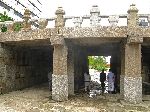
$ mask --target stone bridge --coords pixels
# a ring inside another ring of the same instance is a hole
[[[40,21],[36,20],[29,21],[30,17],[28,10],[25,10],[24,17],[24,21],[22,21],[23,27],[20,32],[16,32],[12,31],[13,24],[7,24],[8,32],[0,32],[0,41],[1,45],[0,50],[0,73],[1,81],[0,79],[1,92],[5,93],[11,91],[20,89],[44,82],[47,80],[47,74],[50,73],[52,74],[52,98],[57,101],[64,101],[68,99],[68,95],[74,95],[74,92],[77,91],[84,86],[84,80],[83,73],[88,71],[88,60],[87,56],[92,55],[108,56],[112,56],[111,63],[111,67],[113,71],[117,77],[117,81],[120,93],[125,100],[132,103],[138,103],[142,102],[142,80],[149,82],[150,78],[148,81],[148,73],[143,72],[143,67],[148,68],[150,63],[150,59],[148,58],[150,54],[150,26],[139,26],[139,18],[147,18],[150,24],[150,14],[138,14],[138,10],[134,4],[132,4],[127,12],[129,14],[114,16],[115,15],[108,16],[104,15],[100,15],[100,12],[97,6],[93,6],[92,10],[90,12],[91,16],[75,17],[64,17],[65,11],[60,7],[56,11],[56,18],[49,18]],[[116,26],[120,18],[126,18],[127,22],[127,26]],[[101,26],[99,21],[103,18],[108,18],[110,25],[108,26]],[[84,19],[90,19],[91,27],[80,27]],[[65,27],[65,22],[69,19],[73,19],[75,27]],[[46,28],[47,21],[55,21],[55,28]],[[35,29],[31,29],[31,23],[33,22],[38,23],[39,28]]]

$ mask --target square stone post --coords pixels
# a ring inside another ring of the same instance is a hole
[[[67,47],[63,45],[59,44],[56,44],[55,46],[54,44],[53,60],[53,67],[52,82],[52,99],[58,101],[64,101],[68,99],[68,82],[67,67]]]
[[[65,12],[62,7],[58,7],[58,8],[55,13],[57,17],[55,19],[55,36],[50,38],[51,43],[54,47],[53,58],[53,66],[52,83],[52,99],[58,101],[63,101],[68,100],[68,80],[67,61],[68,49],[65,43],[63,35],[63,28],[65,25],[65,20],[63,16],[65,13]]]
[[[133,45],[126,44],[125,47],[125,53],[124,57],[125,61],[124,65],[125,69],[124,67],[124,74],[126,74],[122,76],[124,76],[124,82],[123,80],[124,86],[123,84],[124,90],[123,88],[124,94],[124,100],[132,103],[138,103],[142,102],[142,85],[141,68],[141,45],[139,44],[131,44]]]
[[[142,102],[142,85],[141,68],[141,43],[143,42],[142,33],[141,35],[138,31],[140,30],[138,26],[138,14],[137,16],[138,10],[134,4],[132,4],[129,9],[128,12],[128,22],[127,20],[128,25],[127,40],[123,42],[122,51],[122,61],[121,68],[122,66],[121,73],[121,79],[120,81],[123,86],[119,89],[121,89],[121,95],[123,92],[124,99],[125,101],[136,104]]]

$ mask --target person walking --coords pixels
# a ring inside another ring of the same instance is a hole
[[[100,79],[102,90],[102,94],[104,94],[105,88],[106,75],[106,73],[104,73],[104,68],[100,74]]]
[[[109,71],[109,72],[107,76],[108,84],[108,93],[112,93],[114,91],[114,87],[115,77],[114,72],[113,74],[110,68]]]

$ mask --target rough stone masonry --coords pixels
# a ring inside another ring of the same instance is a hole
[[[120,43],[121,55],[120,89],[120,93],[125,101],[133,103],[138,103],[142,102],[142,91],[141,62],[141,44],[150,42],[150,27],[142,27],[138,26],[139,18],[138,10],[134,4],[132,4],[127,12],[129,14],[122,16],[110,16],[109,19],[110,26],[100,26],[100,20],[106,16],[101,16],[98,7],[94,5],[90,13],[92,15],[88,17],[91,22],[91,27],[81,27],[82,20],[80,20],[84,18],[77,18],[76,16],[74,23],[76,27],[65,27],[65,21],[68,19],[64,17],[65,12],[60,6],[56,11],[55,24],[55,28],[45,28],[46,22],[43,22],[43,26],[38,29],[31,30],[30,20],[30,13],[26,13],[29,12],[24,13],[24,19],[23,24],[24,28],[18,32],[11,31],[3,33],[1,31],[0,36],[0,83],[1,93],[5,93],[11,91],[20,89],[42,82],[46,81],[48,72],[53,72],[52,77],[52,99],[59,101],[63,101],[67,100],[69,95],[74,95],[74,90],[79,88],[83,85],[79,82],[78,86],[75,85],[76,81],[81,82],[83,78],[80,74],[82,71],[86,71],[88,67],[86,66],[82,67],[87,61],[86,54],[87,56],[89,51],[80,52],[85,49],[82,46],[83,40],[86,47],[91,44],[94,45],[116,42]],[[117,26],[118,21],[119,17],[127,17],[127,26]],[[77,57],[81,55],[82,61]],[[51,56],[52,60],[49,60]],[[81,54],[84,52],[84,55]],[[75,71],[79,71],[78,73]],[[47,51],[44,50],[47,49]]]

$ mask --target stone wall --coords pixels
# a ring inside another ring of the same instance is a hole
[[[48,76],[47,76],[50,71],[52,71],[52,49],[48,48],[46,49],[42,48],[26,47],[20,47],[14,46],[4,45],[4,47],[1,47],[1,56],[0,69],[2,69],[0,73],[0,77],[1,77],[0,83],[2,87],[2,93],[6,93],[10,91],[17,90],[25,88],[38,84],[45,82],[48,82]]]

